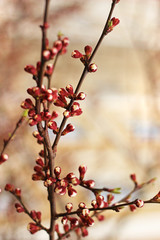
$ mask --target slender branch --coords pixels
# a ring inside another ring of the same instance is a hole
[[[48,229],[45,227],[38,221],[32,218],[32,216],[30,212],[25,205],[22,200],[21,197],[16,197],[17,199],[20,203],[23,208],[25,213],[35,222],[37,226],[41,227],[41,229],[46,230],[44,231],[48,232]]]
[[[10,143],[16,132],[20,127],[22,124],[25,118],[25,116],[21,116],[17,123],[16,124],[15,128],[14,129],[10,135],[9,138],[4,140],[4,142],[2,150],[0,154],[1,156],[7,147],[9,143]]]
[[[81,183],[78,185],[89,190],[93,192],[94,194],[99,193],[105,191],[105,192],[109,192],[117,194],[118,193],[119,195],[120,191],[119,193],[120,189],[121,188],[117,188],[116,187],[117,191],[113,191],[116,189],[105,188],[107,187],[99,188],[91,188],[87,186],[82,183]]]
[[[101,211],[108,210],[119,211],[117,210],[123,207],[135,204],[137,199],[130,202],[127,202],[119,204],[114,204],[110,206],[102,208],[88,208],[90,212],[94,211],[98,212],[96,211]],[[67,216],[77,214],[79,214],[83,211],[81,210],[75,210],[77,211],[73,211],[69,213],[68,212],[56,214],[56,218]],[[150,200],[146,200],[145,202],[144,200],[144,204],[151,203],[155,203],[160,204],[160,202],[154,202]]]
[[[85,65],[84,69],[81,76],[76,88],[74,94],[77,95],[88,72],[88,66],[91,62],[96,53],[100,46],[104,37],[107,35],[107,30],[110,19],[111,21],[112,14],[116,4],[116,0],[114,0],[111,5],[110,11],[106,22],[104,28],[100,37],[96,45],[90,58],[88,62],[88,65]],[[58,143],[60,139],[61,135],[62,132],[65,125],[67,121],[67,118],[65,117],[64,116],[60,126],[58,134],[57,134],[53,144],[52,147],[53,151],[56,152]],[[72,105],[74,101],[72,98],[68,106],[67,110],[70,110]]]
[[[40,70],[38,75],[38,79],[37,86],[41,88],[41,87],[43,83],[44,74],[45,70],[45,66],[46,62],[43,57],[43,53],[46,48],[47,31],[48,25],[48,16],[49,4],[50,0],[45,0],[45,7],[43,21],[43,25],[41,26],[42,32],[42,36],[41,55],[41,65]],[[53,173],[54,163],[55,154],[53,153],[51,144],[50,139],[48,133],[48,129],[47,127],[44,129],[41,122],[36,125],[41,136],[43,136],[44,140],[45,149],[46,149],[48,154],[47,157],[49,161],[50,176],[53,177]],[[50,221],[49,238],[50,240],[54,240],[54,236],[55,216],[55,210],[56,212],[55,205],[55,196],[53,188],[49,186],[48,189],[48,199],[50,203]],[[37,114],[40,114],[41,108],[41,104],[40,99],[36,99],[36,110]]]

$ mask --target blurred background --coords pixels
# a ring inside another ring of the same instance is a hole
[[[93,74],[88,74],[81,90],[87,94],[86,100],[82,103],[83,115],[69,120],[77,128],[74,132],[61,139],[55,164],[62,167],[62,176],[70,171],[78,174],[78,166],[84,164],[88,166],[86,178],[96,180],[96,187],[122,188],[122,194],[115,197],[116,201],[120,199],[132,190],[133,184],[130,179],[130,174],[135,173],[139,182],[144,182],[156,176],[156,181],[135,194],[133,198],[149,199],[159,192],[160,181],[159,177],[160,173],[160,76],[160,30],[160,1],[156,0],[122,0],[117,5],[113,15],[120,19],[120,23],[104,40],[94,60],[98,67],[98,71]],[[21,102],[28,96],[26,89],[35,85],[31,76],[23,70],[25,65],[30,64],[35,65],[40,58],[41,32],[39,26],[42,22],[44,0],[35,1],[31,0],[0,0],[0,7],[0,132],[0,143],[2,148],[4,138],[8,137],[22,113],[20,106]],[[2,190],[0,197],[0,240],[29,240],[40,239],[47,240],[48,236],[42,231],[32,236],[26,229],[29,218],[23,214],[17,214],[14,208],[15,199],[3,190],[6,183],[12,183],[22,189],[24,201],[30,210],[42,211],[42,219],[44,224],[49,225],[49,211],[46,196],[46,190],[41,182],[32,182],[31,177],[36,159],[41,148],[31,135],[34,129],[24,123],[7,149],[9,160],[0,167],[0,186]],[[103,0],[99,1],[93,0],[61,0],[57,1],[51,0],[50,4],[49,21],[50,25],[49,32],[50,46],[55,39],[59,30],[70,39],[70,43],[67,54],[61,57],[57,63],[52,86],[57,88],[72,84],[75,88],[83,69],[81,62],[71,58],[71,52],[76,49],[82,52],[86,44],[94,47],[100,35],[109,12],[111,0]],[[85,240],[159,240],[160,236],[159,206],[149,204],[131,213],[128,207],[119,213],[105,212],[105,221],[96,223],[89,231],[89,235]],[[79,201],[84,201],[89,205],[94,196],[83,189],[79,189],[79,194],[73,200],[66,196],[57,198],[59,212],[63,212],[66,202],[73,201],[76,210]],[[61,111],[58,121],[61,122]],[[71,239],[77,239],[74,234]]]

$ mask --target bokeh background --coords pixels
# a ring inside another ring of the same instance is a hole
[[[82,104],[83,112],[82,116],[71,119],[76,128],[75,132],[61,139],[57,155],[56,165],[62,166],[62,171],[64,175],[69,171],[77,173],[78,166],[85,163],[88,167],[87,178],[96,180],[96,187],[104,186],[113,188],[122,187],[122,194],[116,196],[116,200],[120,199],[132,189],[133,185],[129,177],[131,173],[136,173],[139,182],[143,182],[157,176],[156,182],[136,193],[133,198],[151,199],[159,190],[160,182],[159,176],[160,172],[160,73],[159,67],[160,59],[160,0],[121,0],[114,12],[114,16],[120,19],[120,25],[115,28],[113,32],[106,37],[94,59],[99,71],[93,74],[88,74],[82,88],[87,95],[86,99]],[[35,85],[30,75],[24,72],[24,66],[28,64],[34,65],[40,59],[41,32],[39,26],[42,22],[42,18],[44,6],[44,0],[35,1],[31,0],[0,0],[0,125],[1,147],[4,140],[13,129],[22,112],[20,104],[27,96],[26,89]],[[34,128],[28,127],[27,123],[24,123],[7,149],[9,160],[0,167],[0,185],[2,189],[0,196],[0,240],[30,240],[39,239],[47,240],[47,235],[42,231],[32,236],[26,229],[29,218],[23,214],[16,214],[14,207],[15,199],[3,190],[6,183],[12,183],[22,189],[24,200],[29,209],[41,210],[43,222],[48,225],[49,210],[46,195],[46,190],[41,183],[32,182],[31,177],[37,156],[41,148],[31,135]],[[57,1],[51,0],[50,5],[49,23],[50,23],[49,33],[50,45],[56,39],[56,35],[60,31],[71,40],[67,54],[59,59],[53,78],[53,87],[64,87],[70,83],[75,87],[83,69],[81,62],[71,58],[71,53],[75,48],[82,52],[86,44],[94,47],[100,35],[107,17],[111,0],[80,0],[61,0]],[[158,205],[149,204],[133,213],[127,208],[119,213],[105,212],[105,222],[97,222],[89,231],[89,235],[85,240],[156,240],[160,239],[160,209]],[[94,196],[79,188],[80,192],[73,201],[76,207],[79,201],[85,201],[88,205]],[[64,203],[71,201],[68,196],[57,198],[59,212],[64,210]],[[77,239],[73,234],[72,239]]]

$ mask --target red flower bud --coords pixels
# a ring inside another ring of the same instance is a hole
[[[25,212],[24,208],[18,203],[15,203],[15,206],[16,210],[18,213]]]
[[[42,150],[39,152],[39,156],[43,157],[44,159],[44,150]]]
[[[29,109],[28,114],[28,116],[32,118],[33,117],[34,117],[36,113],[35,110],[36,109]]]
[[[71,57],[76,58],[81,58],[83,56],[78,50],[74,50],[71,55]]]
[[[103,208],[104,206],[104,197],[101,195],[97,195],[96,198],[97,204],[99,208]]]
[[[74,131],[75,127],[71,124],[67,124],[66,128],[62,131],[61,135],[63,136],[70,132]]]
[[[68,220],[68,219],[65,215],[61,220],[61,221],[63,225],[67,224]]]
[[[44,163],[42,159],[43,158],[37,158],[36,161],[36,163],[42,167],[43,168],[44,167]]]
[[[64,37],[62,41],[63,46],[67,47],[69,45],[69,41],[68,37]]]
[[[37,124],[37,121],[33,120],[35,119],[30,118],[29,121],[28,121],[30,126],[33,126]]]
[[[28,99],[24,99],[26,100],[21,103],[21,107],[24,109],[32,109],[34,106],[32,101],[30,100],[32,99],[26,98]]]
[[[96,216],[99,221],[103,221],[104,220],[104,216],[102,215],[96,215]]]
[[[6,191],[10,191],[8,192],[14,193],[15,189],[14,185],[10,184],[6,184],[5,189]]]
[[[46,76],[50,76],[52,73],[54,68],[53,63],[52,65],[51,63],[46,66],[45,74]]]
[[[88,230],[84,227],[81,228],[82,234],[83,238],[84,237],[88,236]]]
[[[59,50],[55,47],[54,47],[50,49],[51,57],[52,58],[57,55],[58,51]]]
[[[132,181],[136,183],[136,174],[131,174],[130,177]]]
[[[143,207],[144,205],[144,201],[143,201],[139,199],[138,198],[135,202],[135,205],[139,208]]]
[[[15,190],[15,194],[17,197],[21,197],[21,189],[20,188],[16,188]]]
[[[34,210],[32,210],[30,214],[31,214],[32,219],[38,222],[41,222],[41,212],[37,212]]]
[[[79,185],[80,184],[80,180],[76,177],[74,178],[72,178],[71,183],[75,186]]]
[[[58,131],[57,123],[54,121],[49,121],[47,125],[48,127],[49,128],[55,131],[55,132],[59,132]]]
[[[132,204],[133,205],[129,205],[129,207],[132,212],[136,210],[136,206]]]
[[[84,51],[85,49],[85,54],[89,57],[90,56],[92,51],[92,47],[87,45],[86,47],[85,45]]]
[[[25,71],[33,75],[37,75],[37,69],[32,65],[26,65],[24,69]]]
[[[65,195],[66,193],[66,187],[62,186],[56,186],[54,190],[57,194],[61,195]]]
[[[43,52],[43,56],[44,60],[47,60],[45,61],[50,60],[51,56],[51,52],[48,50],[44,50]]]
[[[67,110],[63,112],[64,117],[69,118],[71,115],[70,111]]]
[[[78,102],[74,102],[71,108],[71,116],[78,116],[82,114],[82,109],[80,108],[80,104]]]
[[[67,181],[71,182],[74,177],[75,179],[75,174],[72,172],[68,174],[67,175],[66,177]]]
[[[73,208],[73,204],[71,203],[67,203],[65,207],[66,210],[69,214]]]
[[[80,166],[79,167],[80,179],[83,180],[84,178],[84,176],[87,170],[87,166],[86,165],[82,165]]]
[[[86,208],[86,204],[84,202],[80,202],[78,206],[81,210],[82,209]]]
[[[77,191],[76,190],[71,187],[73,186],[69,186],[68,189],[68,193],[69,197],[75,197],[77,195]]]
[[[90,213],[89,209],[85,208],[82,210],[82,215],[86,217],[86,215],[87,217]]]
[[[120,20],[117,18],[113,17],[110,21],[108,25],[107,33],[111,32],[115,26],[119,24]]]
[[[56,176],[56,178],[60,178],[59,177],[61,173],[61,168],[58,166],[54,168],[54,172]]]
[[[41,115],[39,114],[35,114],[33,118],[36,122],[38,122],[42,121]]]
[[[66,87],[67,92],[72,95],[73,95],[73,86],[70,84],[69,83]]]
[[[56,42],[55,40],[53,47],[57,48],[57,49],[59,52],[62,48],[62,41],[61,40],[57,40]]]
[[[90,72],[96,72],[97,70],[97,65],[94,63],[93,63],[89,65],[88,70]]]
[[[68,224],[64,224],[63,227],[65,232],[68,232],[70,228]],[[68,235],[65,237],[69,237],[69,233]]]
[[[32,175],[32,180],[35,181],[41,180],[45,180],[45,177],[43,173],[41,172],[39,172]]]
[[[74,217],[70,217],[69,219],[71,224],[71,229],[77,226],[79,223],[78,219]]]
[[[33,234],[42,229],[41,228],[41,227],[36,225],[36,223],[29,223],[27,228],[30,233]]]
[[[90,188],[92,188],[96,185],[95,184],[94,180],[86,180],[88,181],[83,181],[84,185],[85,185]]]
[[[58,96],[58,92],[56,88],[50,88],[52,89],[47,89],[45,93],[45,99],[50,102],[52,102],[56,100],[57,100]]]
[[[6,154],[2,154],[0,157],[0,164],[1,164],[8,160],[8,155]]]
[[[86,98],[86,94],[82,92],[81,92],[76,96],[76,100],[84,100]]]
[[[96,200],[92,200],[91,203],[91,204],[95,209],[98,208],[97,201]]]

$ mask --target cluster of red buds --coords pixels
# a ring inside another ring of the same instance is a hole
[[[57,54],[65,54],[67,50],[67,47],[69,43],[69,41],[68,37],[64,37],[63,39],[61,34],[59,34],[57,40],[53,42],[53,45],[50,49],[49,46],[49,42],[47,38],[46,44],[46,48],[43,52],[43,56],[44,60],[48,61],[49,60],[53,59]]]
[[[66,193],[67,192],[68,192],[68,196],[71,197],[72,197],[76,196],[77,192],[73,187],[74,186],[76,186],[80,184],[80,180],[76,177],[74,173],[71,173],[67,174],[67,176],[63,178],[60,178],[61,169],[60,167],[56,167],[55,166],[54,171],[56,178],[57,182],[56,180],[54,191],[58,194],[61,195],[65,195]]]
[[[36,223],[30,222],[32,223],[29,223],[27,228],[30,233],[33,234],[41,230],[42,228],[38,225]]]
[[[85,53],[85,54],[80,53],[78,50],[74,50],[71,55],[74,58],[80,58],[81,62],[86,66],[87,66],[88,70],[88,72],[93,72],[97,71],[97,65],[94,63],[89,64],[89,60],[92,52],[92,47],[88,45],[87,46],[86,45],[84,49]]]
[[[144,201],[139,199],[136,199],[134,204],[130,204],[129,207],[131,212],[132,211],[133,212],[134,211],[138,208],[142,208],[144,205]]]
[[[69,215],[62,217],[61,222],[63,224],[63,228],[65,232],[66,233],[67,233],[71,230],[74,229],[74,230],[78,236],[82,236],[84,237],[88,235],[88,232],[87,227],[93,226],[94,222],[93,218],[91,217],[90,216],[90,212],[88,208],[87,209],[85,203],[81,202],[80,202],[78,206],[77,213],[78,218],[76,217],[70,217]],[[70,213],[73,207],[73,204],[71,203],[67,203],[67,205],[65,206],[67,213]],[[60,232],[59,228],[59,226],[57,223],[56,226],[55,230],[57,233],[60,238],[63,234]],[[69,236],[69,233],[68,235],[65,236]]]
[[[38,114],[36,112],[35,107],[31,99],[29,98],[27,98],[21,103],[21,107],[24,109],[28,109],[29,123],[30,126],[33,126],[37,124],[42,121],[51,121],[57,117],[59,115],[54,111],[51,113],[46,109]],[[56,89],[45,89],[45,87],[40,88],[38,87],[32,87],[34,88],[30,88],[27,90],[29,94],[33,96],[34,98],[38,98],[42,100],[43,101],[54,102],[57,98],[58,97]]]
[[[15,186],[11,184],[6,184],[5,189],[7,191],[8,191],[14,195],[20,202],[21,203],[15,203],[15,207],[17,212],[20,213],[24,212],[25,213],[29,215],[35,223],[29,223],[28,226],[28,230],[29,230],[31,234],[33,234],[42,229],[40,226],[41,220],[41,213],[42,212],[33,210],[29,212],[23,205],[21,201],[21,189],[19,188],[15,188]]]
[[[11,184],[6,184],[5,189],[7,191],[8,191],[14,195],[19,199],[21,198],[21,189],[19,188],[15,188],[15,186]]]

